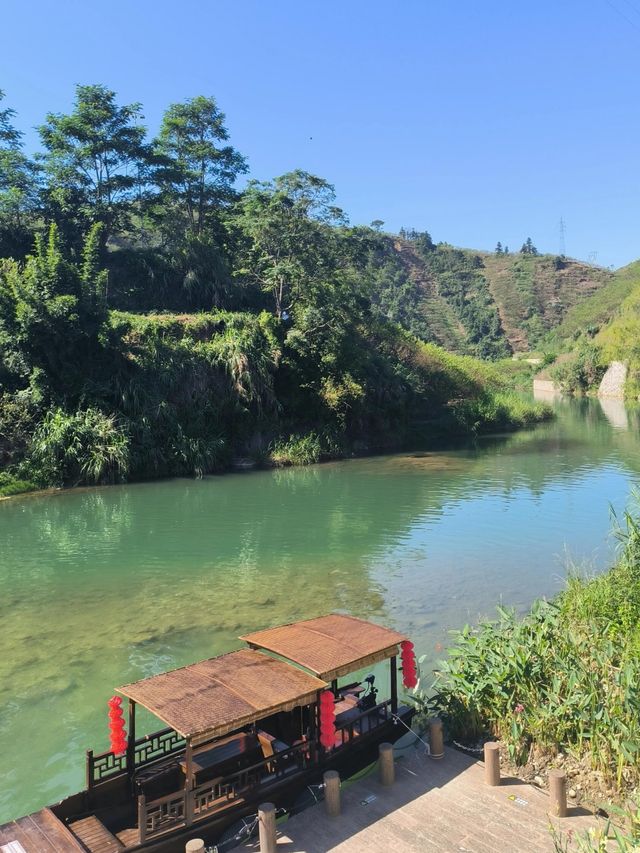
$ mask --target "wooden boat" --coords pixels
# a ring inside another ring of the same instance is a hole
[[[36,814],[0,827],[0,844],[19,843],[23,851],[82,850],[92,853],[143,850],[165,853],[183,849],[187,839],[200,836],[209,844],[219,841],[223,831],[243,817],[255,814],[259,803],[269,801],[288,811],[305,787],[320,782],[324,770],[337,769],[345,778],[375,760],[379,743],[398,739],[410,724],[414,710],[398,705],[397,666],[398,646],[408,639],[395,631],[350,616],[330,615],[244,635],[246,648],[116,688],[128,702],[128,736],[123,754],[86,752],[86,789]],[[389,697],[379,702],[373,676],[341,685],[345,676],[383,661],[389,661]],[[153,714],[167,726],[152,734],[136,738],[136,708],[139,704]],[[322,694],[330,691],[336,714],[328,736],[320,710]],[[46,844],[26,832],[26,821],[47,823]],[[56,846],[54,829],[68,837],[68,846]]]

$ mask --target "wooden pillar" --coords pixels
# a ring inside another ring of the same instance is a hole
[[[338,681],[339,680],[335,679],[331,681],[331,689],[334,695],[334,697],[337,697],[338,689]]]
[[[341,811],[340,794],[340,777],[338,772],[334,770],[324,772],[323,777],[325,797],[325,805],[326,813],[331,817],[335,817],[339,816]]]
[[[185,853],[205,853],[205,845],[203,839],[193,839],[186,842]]]
[[[567,811],[566,780],[566,772],[558,769],[549,771],[548,777],[549,781],[549,789],[552,806],[551,813],[558,817],[567,817]]]
[[[136,738],[135,723],[135,706],[136,704],[134,700],[128,699],[128,733],[126,759],[128,775],[132,776],[135,769],[135,742]]]
[[[89,792],[92,788],[94,783],[93,776],[93,750],[86,750],[86,788]]]
[[[397,672],[397,659],[394,655],[390,660],[390,687],[391,691],[390,695],[391,699],[391,710],[393,714],[397,714],[398,704]]]
[[[141,844],[145,842],[147,833],[146,818],[146,799],[144,794],[138,795],[138,819],[139,841]]]
[[[499,743],[495,742],[487,742],[484,746],[485,778],[485,783],[490,786],[496,786],[500,785],[500,762]]]
[[[389,743],[381,743],[379,746],[379,781],[384,786],[390,786],[394,784],[395,778],[395,771],[393,745]]]
[[[317,702],[309,707],[309,738],[312,743],[310,750],[310,756],[312,763],[317,762],[319,753],[317,741],[317,734],[318,730],[317,723],[317,718],[319,702],[319,697],[320,693],[318,691],[317,696]]]
[[[442,722],[438,717],[430,718],[429,724],[430,728],[430,757],[437,760],[443,758],[444,754],[443,727]]]
[[[276,811],[274,803],[262,803],[258,808],[260,853],[276,853]]]
[[[185,752],[185,781],[184,804],[184,809],[185,825],[190,826],[193,820],[193,801],[192,797],[193,779],[193,771],[192,767],[193,751],[191,740],[187,737]]]

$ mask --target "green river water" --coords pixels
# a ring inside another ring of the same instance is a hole
[[[353,460],[312,467],[71,491],[52,495],[28,496],[0,502],[0,823],[82,788],[85,748],[108,748],[107,700],[117,685],[238,647],[237,634],[338,609],[406,631],[431,661],[447,638],[447,630],[491,613],[497,601],[525,609],[536,596],[553,594],[562,587],[567,555],[597,570],[611,561],[609,506],[624,508],[640,471],[639,417],[616,403],[561,401],[557,420],[533,430],[439,450]]]

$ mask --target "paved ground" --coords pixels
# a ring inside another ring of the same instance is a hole
[[[549,829],[549,798],[540,789],[506,778],[500,787],[492,788],[484,785],[484,765],[455,750],[448,749],[443,760],[435,761],[425,756],[423,749],[410,748],[396,761],[396,784],[391,788],[380,787],[375,774],[342,789],[342,816],[330,819],[326,817],[323,803],[308,809],[278,826],[278,851],[285,853],[415,853],[448,853],[452,851],[475,853],[550,853],[555,849]],[[602,823],[588,813],[573,808],[567,818],[553,821],[560,829],[582,832]],[[252,842],[235,849],[257,851],[258,843]]]

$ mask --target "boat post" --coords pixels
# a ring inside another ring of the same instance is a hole
[[[184,817],[186,826],[190,826],[193,821],[193,801],[192,797],[193,779],[193,752],[191,738],[187,738],[185,750],[185,786],[184,809]]]
[[[127,771],[129,776],[133,776],[135,768],[135,743],[136,739],[135,724],[135,701],[129,698],[128,703],[128,735],[126,757]]]
[[[397,677],[397,659],[395,655],[390,658],[390,678],[391,700],[391,710],[393,714],[397,714],[398,706]]]

